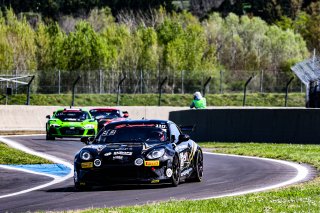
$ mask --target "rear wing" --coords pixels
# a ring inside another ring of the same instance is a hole
[[[181,125],[179,126],[182,132],[185,133],[190,133],[195,131],[196,127],[196,125]]]

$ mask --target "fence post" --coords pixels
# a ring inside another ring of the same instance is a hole
[[[212,78],[210,76],[205,83],[203,87],[203,98],[205,96],[206,88],[207,86],[210,82]]]
[[[294,78],[293,76],[287,83],[286,86],[285,102],[285,107],[287,107],[288,92],[288,89],[290,84]]]
[[[121,85],[126,78],[126,76],[124,76],[120,81],[118,84],[117,99],[117,106],[119,106],[120,100]]]
[[[167,78],[166,76],[159,86],[159,93],[158,106],[161,106],[161,101],[162,87],[165,82],[166,82]]]
[[[181,70],[181,94],[184,94],[184,70]]]
[[[250,82],[252,80],[253,76],[251,76],[246,82],[244,86],[244,93],[243,102],[243,106],[245,106],[246,102],[246,90],[247,86]]]
[[[32,79],[28,82],[27,87],[27,98],[26,105],[29,105],[30,103],[30,90],[31,84],[35,77],[34,75],[30,78]]]
[[[72,89],[72,98],[71,107],[74,106],[75,92],[75,87],[78,82],[81,78],[80,74],[75,81],[74,81]]]
[[[103,85],[102,86],[103,82],[102,70],[100,68],[99,73],[99,94],[102,94],[102,90],[104,89],[102,89]]]
[[[58,71],[58,93],[60,96],[61,88],[60,89],[61,86],[61,73],[59,69]]]
[[[222,86],[223,78],[223,72],[224,71],[220,70],[220,94],[224,93],[223,92]]]
[[[263,93],[263,82],[264,78],[263,80],[264,76],[264,73],[263,68],[260,73],[260,93]]]

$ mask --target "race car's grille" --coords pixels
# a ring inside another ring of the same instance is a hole
[[[106,166],[108,167],[100,168],[95,170],[94,173],[90,173],[90,179],[93,179],[101,181],[102,180],[111,180],[116,181],[131,180],[129,179],[134,180],[150,178],[155,178],[157,177],[155,173],[151,171],[151,168],[146,168],[142,166],[139,167],[135,166],[119,166],[121,167],[115,166]]]
[[[103,163],[104,165],[113,166],[130,166],[134,165],[134,162],[135,158],[131,156],[124,156],[120,155],[118,156],[110,156],[106,157],[103,159]]]
[[[94,131],[95,130],[92,129],[88,130],[87,135],[94,135]]]
[[[62,135],[83,135],[84,131],[84,129],[80,127],[64,127],[60,128],[60,131]]]
[[[57,130],[54,128],[50,128],[49,131],[50,134],[57,134]]]

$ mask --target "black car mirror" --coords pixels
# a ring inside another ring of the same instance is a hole
[[[186,134],[183,134],[179,135],[179,142],[181,142],[188,141],[190,138],[190,136]]]
[[[123,116],[124,118],[128,118],[129,117],[129,113],[127,111],[123,111]]]
[[[95,138],[93,137],[81,137],[81,139],[80,139],[82,143],[86,144],[87,145],[93,142]]]
[[[47,115],[46,118],[49,119],[51,118],[50,115]]]

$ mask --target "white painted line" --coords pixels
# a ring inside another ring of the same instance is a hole
[[[40,153],[33,150],[25,146],[14,141],[0,136],[0,141],[5,143],[9,146],[16,149],[20,150],[29,154],[44,158],[45,159],[49,160],[55,163],[62,164],[70,168],[71,170],[69,174],[63,177],[60,177],[43,173],[32,172],[28,170],[29,171],[24,171],[27,172],[52,177],[53,179],[51,182],[41,185],[24,190],[17,192],[5,195],[0,196],[0,200],[2,198],[14,196],[26,193],[44,188],[64,181],[72,177],[73,177],[73,165],[61,159],[54,156],[43,153]],[[15,169],[21,171],[25,169],[18,168],[14,168],[10,167],[10,169]],[[9,168],[5,167],[6,166],[1,166],[1,168],[4,168],[9,169]],[[9,136],[4,136],[7,137]]]
[[[301,165],[294,163],[286,161],[273,159],[256,157],[227,154],[216,153],[208,152],[203,152],[206,154],[214,155],[229,156],[236,157],[240,158],[253,159],[268,161],[286,165],[292,167],[297,170],[297,175],[293,178],[289,180],[276,184],[265,187],[258,188],[256,189],[248,190],[237,192],[216,196],[212,196],[196,199],[192,199],[195,200],[204,200],[209,199],[226,197],[237,196],[252,193],[266,191],[290,185],[298,182],[303,180],[308,176],[309,172],[309,170],[305,167]]]

